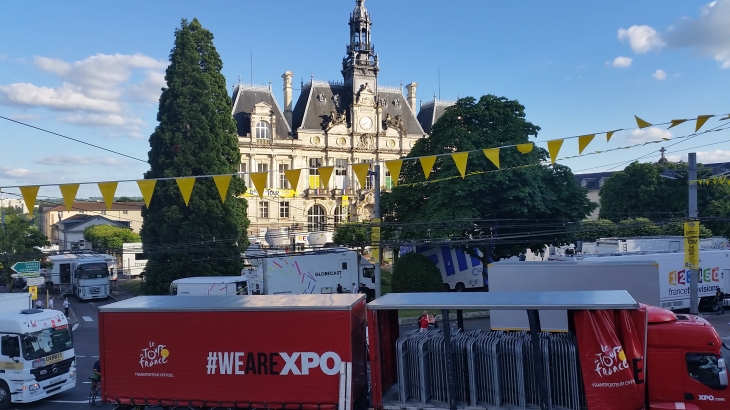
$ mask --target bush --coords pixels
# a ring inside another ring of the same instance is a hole
[[[393,266],[392,283],[393,292],[398,293],[425,292],[439,292],[444,290],[444,287],[440,271],[427,257],[420,254],[413,253],[409,253],[399,257]]]

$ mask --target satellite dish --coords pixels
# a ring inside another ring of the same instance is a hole
[[[328,242],[332,242],[332,232],[312,232],[307,236],[307,240],[311,247],[316,248],[320,248],[325,246]]]
[[[265,235],[265,239],[268,245],[275,248],[279,248],[288,245],[289,241],[289,237],[287,232],[281,229],[268,229]]]

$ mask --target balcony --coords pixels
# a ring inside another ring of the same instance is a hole
[[[310,189],[305,189],[304,193],[307,198],[327,198],[331,196],[331,194],[329,190],[321,189]]]
[[[356,193],[356,191],[352,189],[333,189],[332,191],[332,195],[336,197],[339,197],[345,195],[350,196],[354,196]]]

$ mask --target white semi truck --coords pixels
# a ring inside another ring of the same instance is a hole
[[[67,319],[61,311],[51,310],[31,309],[31,293],[2,293],[0,297],[0,409],[8,408],[11,403],[25,403],[37,401],[76,387],[76,366],[73,340]]]
[[[110,294],[110,285],[109,268],[116,266],[116,258],[110,255],[100,254],[61,254],[47,257],[54,264],[51,273],[51,279],[55,287],[57,287],[62,295],[71,294],[77,297],[79,301],[108,298]]]
[[[178,279],[172,282],[170,286],[170,295],[191,296],[233,295],[244,295],[248,294],[248,286],[246,276],[209,276],[207,277],[191,277]]]

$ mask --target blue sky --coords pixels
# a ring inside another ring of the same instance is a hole
[[[730,113],[730,0],[712,2],[687,0],[586,2],[568,0],[545,2],[487,1],[365,1],[374,22],[372,40],[381,62],[380,84],[393,86],[418,82],[418,99],[425,102],[439,94],[443,100],[492,94],[518,100],[526,107],[527,119],[542,128],[536,141],[635,127],[634,114],[654,123],[706,114]],[[296,89],[302,80],[341,80],[341,62],[348,39],[347,19],[355,4],[355,0],[287,1],[124,1],[45,2],[42,9],[30,1],[4,0],[0,4],[0,115],[146,160],[149,136],[156,125],[157,101],[174,34],[182,18],[196,18],[215,35],[214,43],[224,63],[223,72],[230,86],[238,81],[271,84],[281,105],[283,72],[293,71]],[[0,119],[0,186],[81,182],[141,178],[147,164]],[[621,169],[626,161],[646,155],[643,160],[657,160],[659,147],[666,145],[670,159],[686,158],[687,151],[697,151],[700,162],[730,161],[729,130],[699,136],[670,147],[673,142],[562,161],[577,173]],[[585,152],[693,133],[695,125],[687,123],[666,131],[666,126],[617,133],[609,144],[599,135]],[[577,155],[577,141],[566,141],[560,156]],[[135,183],[119,185],[118,194],[138,195]],[[78,197],[99,196],[95,185],[81,188]],[[58,187],[43,187],[40,196],[59,197]],[[716,117],[707,122],[706,129],[721,124]]]

